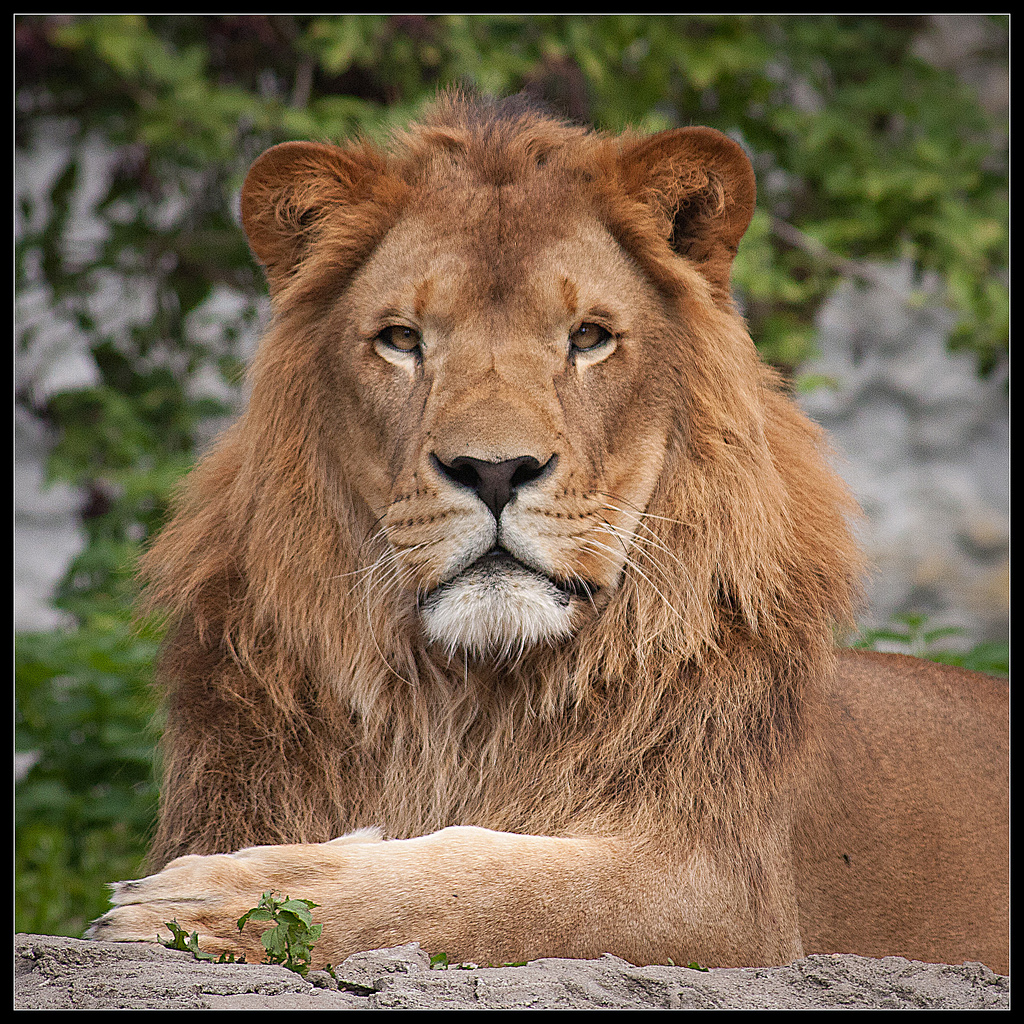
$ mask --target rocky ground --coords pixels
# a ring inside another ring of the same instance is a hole
[[[849,955],[810,956],[784,967],[701,971],[669,966],[636,967],[610,955],[591,961],[541,959],[520,967],[431,969],[428,957],[415,945],[356,954],[335,969],[336,979],[325,972],[313,972],[306,980],[282,967],[262,965],[220,965],[194,960],[190,954],[143,943],[96,942],[53,936],[17,935],[15,953],[15,1009],[188,1008],[233,1009],[288,1008],[398,1008],[403,1009],[522,1008],[928,1008],[958,1009],[1009,1008],[1009,981],[980,964],[936,965],[890,957],[878,960]]]

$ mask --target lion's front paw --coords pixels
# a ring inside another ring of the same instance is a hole
[[[188,933],[197,932],[202,951],[244,953],[251,962],[262,962],[264,950],[259,937],[271,922],[251,919],[240,935],[237,922],[260,902],[263,893],[321,904],[331,902],[346,907],[345,919],[352,917],[353,899],[349,893],[354,879],[363,878],[383,846],[379,829],[364,829],[326,843],[258,846],[246,848],[231,854],[189,855],[177,858],[156,874],[141,879],[116,883],[112,888],[112,909],[95,921],[86,933],[88,938],[118,941],[154,941],[171,939],[170,921]],[[357,902],[365,902],[368,895],[365,885]]]
[[[158,873],[141,879],[118,882],[112,886],[112,909],[95,921],[86,932],[87,938],[117,941],[158,941],[173,938],[169,922],[174,922],[187,933],[198,932],[200,948],[209,953],[260,953],[259,932],[254,924],[245,930],[253,935],[239,933],[237,923],[244,913],[256,905],[263,891],[258,873],[244,860],[233,855],[189,856],[175,859]]]

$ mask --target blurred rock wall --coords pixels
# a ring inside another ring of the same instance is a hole
[[[861,537],[873,565],[865,624],[884,625],[898,613],[926,613],[931,624],[962,627],[971,641],[1008,638],[1009,574],[1009,412],[1006,373],[979,380],[972,355],[946,353],[951,316],[936,303],[923,303],[906,266],[873,267],[876,283],[864,290],[847,284],[822,308],[819,319],[821,356],[802,370],[829,378],[834,386],[820,386],[800,397],[804,410],[831,433],[839,470],[863,506],[867,521]]]

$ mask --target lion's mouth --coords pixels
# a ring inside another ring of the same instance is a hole
[[[578,621],[574,598],[591,602],[599,587],[585,580],[559,580],[525,563],[500,546],[495,546],[430,591],[418,604],[425,637],[453,656],[460,648],[473,656],[497,658],[512,657],[539,643],[555,643],[571,636]]]
[[[421,600],[421,607],[428,606],[438,594],[461,578],[471,578],[475,584],[485,587],[500,584],[510,578],[523,575],[543,581],[552,587],[559,602],[566,605],[572,597],[591,602],[600,589],[599,584],[580,578],[568,579],[556,578],[519,560],[500,545],[496,545],[462,570],[453,578],[443,581]]]

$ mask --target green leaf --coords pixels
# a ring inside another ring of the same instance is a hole
[[[168,948],[187,951],[191,952],[195,960],[211,961],[215,959],[212,954],[204,953],[198,946],[198,934],[195,930],[189,935],[178,925],[177,920],[164,923],[172,932],[172,941],[160,940],[161,944]]]

